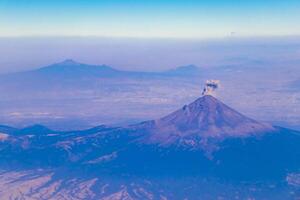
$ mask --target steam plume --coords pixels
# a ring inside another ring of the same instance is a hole
[[[220,87],[220,81],[218,80],[207,80],[205,84],[205,86],[202,92],[202,95],[212,95],[216,92],[214,91]]]

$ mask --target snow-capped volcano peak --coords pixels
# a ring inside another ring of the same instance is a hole
[[[245,137],[258,134],[275,131],[275,129],[271,125],[259,122],[245,116],[226,105],[211,95],[205,95],[199,98],[190,104],[184,106],[180,109],[160,119],[153,121],[151,128],[150,141],[166,141],[170,142],[179,139],[190,137],[210,138],[239,137]]]

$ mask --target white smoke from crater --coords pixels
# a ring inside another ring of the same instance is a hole
[[[220,86],[220,81],[218,80],[207,80],[205,84],[205,86],[202,92],[202,95],[215,95],[215,90],[219,88]]]

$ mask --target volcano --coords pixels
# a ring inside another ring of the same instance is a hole
[[[275,132],[276,128],[269,124],[256,121],[256,120],[249,118],[229,107],[211,95],[206,95],[199,98],[190,104],[184,106],[180,109],[162,118],[144,123],[144,125],[151,134],[149,134],[146,140],[149,142],[156,142],[166,144],[171,144],[179,140],[187,138],[200,138],[205,139],[209,138],[222,139],[229,137],[248,137],[268,133]]]

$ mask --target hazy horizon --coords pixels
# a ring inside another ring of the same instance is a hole
[[[5,73],[30,70],[38,68],[62,61],[66,59],[72,59],[78,62],[83,63],[97,65],[105,64],[121,70],[142,71],[162,71],[173,68],[192,64],[201,67],[217,67],[225,65],[244,65],[251,66],[251,64],[256,65],[260,62],[270,67],[287,64],[299,65],[300,43],[300,37],[253,37],[245,38],[231,37],[219,39],[177,39],[163,38],[159,39],[155,38],[127,38],[105,37],[0,37],[0,73]]]

